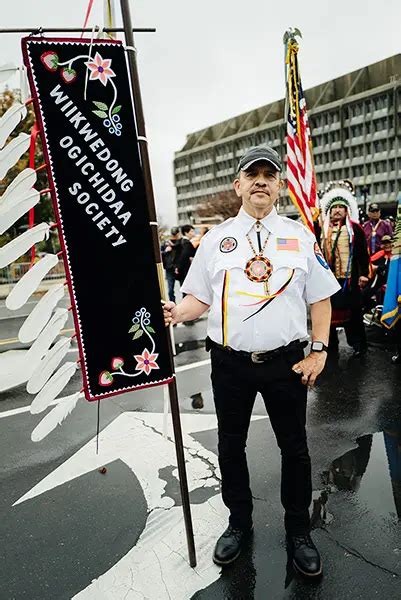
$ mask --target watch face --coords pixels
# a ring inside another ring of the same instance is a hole
[[[313,342],[311,347],[312,351],[318,351],[318,352],[323,350],[323,346],[324,346],[322,342]]]

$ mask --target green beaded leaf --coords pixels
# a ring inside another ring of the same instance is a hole
[[[102,111],[106,111],[108,110],[108,106],[105,103],[97,101],[93,101],[93,103],[96,107]]]
[[[150,326],[146,326],[146,330],[151,333],[156,333],[154,329]]]
[[[112,111],[112,115],[116,114],[121,111],[122,105],[119,105],[115,107]]]
[[[107,118],[107,116],[108,116],[106,112],[99,110],[93,110],[92,112],[97,116],[101,118]]]
[[[133,338],[133,340],[137,339],[142,336],[144,332],[143,331],[142,329],[139,329],[135,334]]]
[[[129,333],[133,333],[137,331],[139,329],[140,325],[139,324],[135,324],[130,328]]]

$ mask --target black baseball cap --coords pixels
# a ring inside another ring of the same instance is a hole
[[[368,207],[368,211],[377,211],[381,209],[377,203],[370,203]]]
[[[179,232],[180,231],[178,227],[172,227],[171,230],[171,235],[177,235]]]
[[[255,162],[264,160],[272,164],[277,171],[281,172],[282,168],[282,163],[281,159],[279,155],[273,148],[264,145],[260,145],[249,149],[244,153],[238,163],[237,172],[242,171],[246,171]]]

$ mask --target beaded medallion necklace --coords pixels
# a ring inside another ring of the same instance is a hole
[[[247,261],[244,271],[248,279],[253,282],[264,283],[266,292],[268,291],[268,281],[273,270],[273,266],[270,260],[263,255],[271,233],[269,231],[262,247],[261,242],[260,233],[263,226],[260,221],[256,221],[255,226],[258,241],[259,251],[257,252],[248,234],[245,235],[254,254],[254,256]]]

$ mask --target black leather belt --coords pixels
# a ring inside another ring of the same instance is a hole
[[[262,363],[270,360],[281,354],[297,349],[305,348],[309,343],[306,341],[294,340],[287,345],[268,351],[257,351],[253,352],[239,351],[234,349],[229,346],[224,346],[215,342],[208,337],[206,340],[206,348],[207,352],[211,348],[216,348],[236,356],[238,356],[249,359],[254,363]]]

